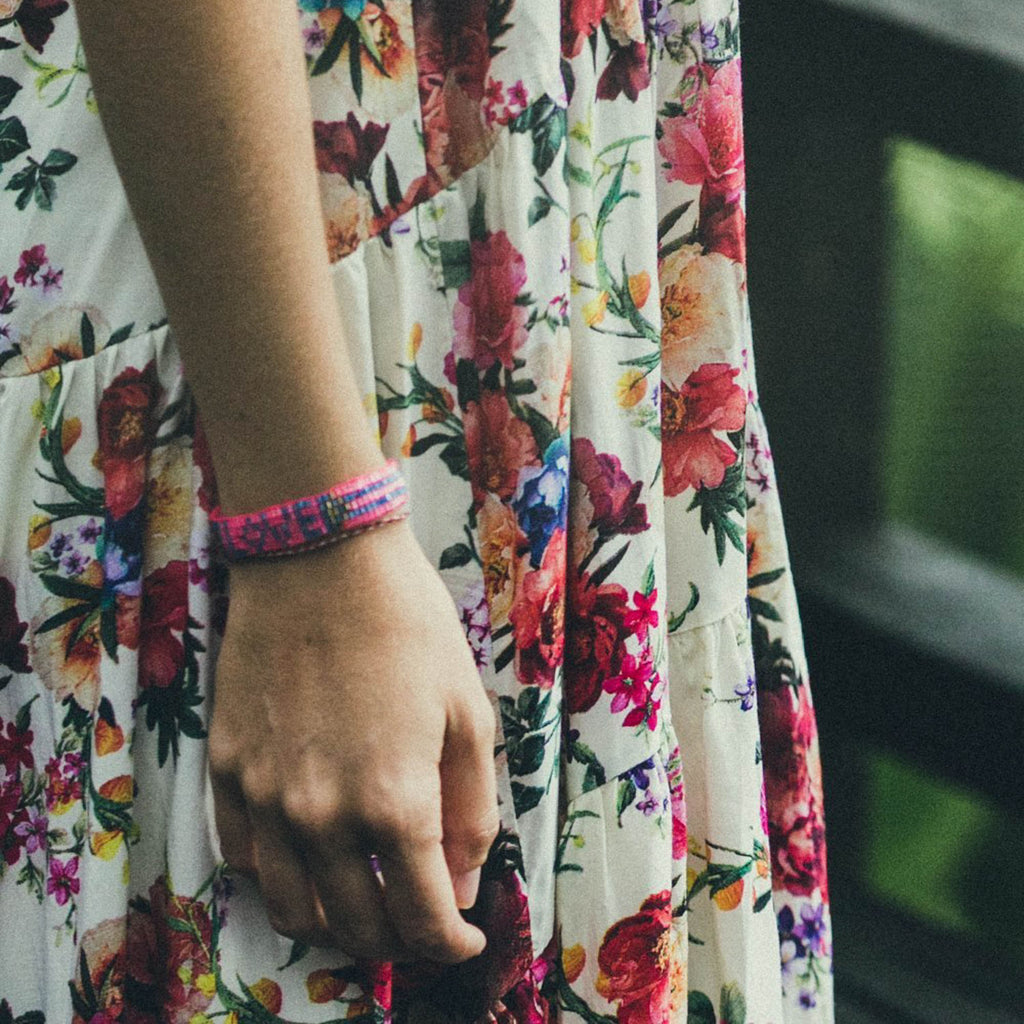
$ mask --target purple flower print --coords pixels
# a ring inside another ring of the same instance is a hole
[[[668,5],[658,7],[653,17],[653,23],[650,15],[646,15],[647,24],[653,24],[653,29],[659,48],[663,46],[666,38],[679,30],[679,22],[671,16]]]
[[[749,677],[744,684],[734,688],[735,695],[740,698],[740,706],[743,711],[749,711],[754,707],[756,700],[756,683],[754,677]]]
[[[649,789],[650,785],[650,780],[648,772],[654,768],[654,759],[651,757],[631,769],[625,774],[628,779],[632,781],[638,790],[645,791]]]
[[[801,939],[810,952],[817,954],[821,952],[822,942],[825,936],[824,907],[822,903],[816,906],[804,905],[801,909],[801,920],[792,930],[794,935]]]
[[[814,993],[808,990],[801,990],[799,997],[799,1003],[802,1009],[810,1009],[816,1007],[816,999]]]
[[[48,818],[42,814],[36,814],[15,827],[14,831],[23,841],[26,852],[31,853],[45,848],[48,825]]]
[[[110,545],[105,551],[103,559],[104,580],[105,586],[129,596],[138,596],[141,592],[140,568],[141,560],[140,555],[128,554],[118,546]]]
[[[94,543],[98,539],[102,532],[102,526],[94,519],[90,518],[87,522],[78,527],[78,534],[79,540],[83,543]]]
[[[713,50],[718,47],[719,41],[713,24],[701,24],[699,30],[700,45],[706,50]]]
[[[660,809],[662,802],[657,800],[653,795],[649,794],[645,798],[636,804],[636,808],[641,811],[644,815],[648,817]]]
[[[326,44],[327,39],[326,32],[317,20],[314,23],[303,30],[303,34],[306,54],[311,55],[315,54],[322,50]]]
[[[68,576],[76,576],[83,572],[88,564],[88,558],[80,552],[76,550],[72,550],[66,555],[62,561],[62,567]]]
[[[46,886],[46,894],[53,895],[57,904],[61,906],[67,903],[69,899],[80,891],[80,882],[78,876],[79,861],[78,857],[71,857],[68,861],[62,862],[55,858],[50,862],[49,876]]]
[[[71,536],[67,533],[61,532],[57,532],[50,541],[49,548],[50,552],[55,559],[59,559],[71,545]]]

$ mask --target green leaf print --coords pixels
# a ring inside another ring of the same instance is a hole
[[[747,1024],[747,1009],[745,997],[736,983],[728,983],[721,989],[720,1010],[721,1018],[724,1024]]]
[[[618,823],[619,827],[622,828],[622,815],[631,805],[637,794],[636,785],[630,778],[620,780],[618,791],[616,807]]]
[[[7,107],[21,88],[20,84],[14,80],[6,76],[0,76],[0,112]]]
[[[527,786],[513,779],[511,785],[513,800],[516,816],[519,817],[538,806],[545,793],[545,788],[538,786]]]
[[[786,567],[781,567],[774,570],[768,571],[749,577],[748,582],[748,589],[753,590],[777,581],[786,573]]]
[[[83,312],[81,319],[80,333],[83,356],[88,357],[95,354],[95,332],[90,319],[87,314]]]
[[[538,175],[542,176],[550,169],[567,136],[567,112],[550,97],[545,94],[539,98],[522,114],[509,123],[509,129],[514,133],[531,133],[533,141],[533,165]]]
[[[552,201],[547,195],[537,195],[532,201],[529,208],[527,217],[528,223],[531,227],[548,215],[553,205]]]
[[[707,995],[697,990],[691,990],[688,995],[688,1009],[687,1024],[717,1024],[713,1005]]]
[[[456,289],[469,280],[471,275],[471,267],[470,244],[468,240],[460,240],[448,241],[442,240],[439,244],[439,251],[442,273],[443,285],[445,289]]]
[[[314,64],[310,72],[311,76],[318,76],[326,73],[334,66],[344,45],[353,34],[353,26],[351,21],[343,18],[338,25]]]
[[[745,554],[745,531],[742,518],[739,522],[729,517],[735,514],[743,517],[747,507],[746,500],[743,462],[739,459],[727,469],[722,483],[715,488],[700,487],[696,491],[687,511],[699,509],[701,526],[704,532],[713,531],[718,561],[720,565],[724,562],[727,542],[740,552]]]
[[[444,550],[441,555],[439,564],[439,568],[443,570],[462,566],[467,564],[473,559],[473,552],[467,545],[460,542],[457,542]]]
[[[0,119],[0,165],[13,159],[29,149],[29,143],[25,129],[19,118],[15,117]]]
[[[693,611],[699,603],[700,599],[700,593],[698,587],[692,582],[690,582],[691,595],[690,600],[686,608],[682,611],[678,613],[669,615],[668,632],[671,633],[680,629],[689,613]]]

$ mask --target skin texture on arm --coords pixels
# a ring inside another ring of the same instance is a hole
[[[218,663],[209,750],[218,829],[228,863],[257,877],[274,928],[285,934],[372,958],[460,961],[481,951],[485,937],[459,917],[457,906],[469,906],[498,821],[493,765],[494,718],[448,592],[405,524],[391,524],[314,552],[231,568],[231,608]],[[242,511],[316,492],[384,461],[366,421],[345,349],[344,317],[331,286],[316,178],[309,97],[294,6],[287,0],[211,0],[201,6],[157,0],[77,0],[82,39],[105,129],[167,308],[169,322],[204,421],[225,512]],[[383,889],[369,866],[371,852],[380,859]]]
[[[283,0],[202,4],[86,0],[76,8],[103,122],[162,293],[170,321],[202,413],[214,460],[224,510],[234,512],[312,493],[382,462],[345,359],[344,328],[331,286],[316,178],[309,96],[294,7]]]

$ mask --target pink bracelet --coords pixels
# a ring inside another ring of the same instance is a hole
[[[382,468],[359,475],[336,485],[325,492],[274,505],[254,512],[225,516],[218,507],[212,510],[210,518],[226,558],[230,561],[285,555],[320,547],[340,539],[408,516],[408,489],[396,460],[390,459]]]

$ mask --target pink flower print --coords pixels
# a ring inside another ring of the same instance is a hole
[[[623,656],[620,673],[607,679],[603,685],[604,691],[614,695],[611,705],[612,712],[619,712],[631,704],[642,707],[646,703],[649,692],[648,684],[653,674],[653,667],[649,651],[644,651],[639,659],[630,653]]]
[[[13,301],[14,290],[9,283],[7,275],[0,277],[0,314],[10,314],[14,309],[17,303]]]
[[[48,294],[52,291],[59,291],[62,286],[63,269],[58,269],[50,265],[43,270],[41,282],[43,287],[44,294]]]
[[[528,95],[522,80],[518,80],[508,89],[508,105],[510,109],[516,108],[525,109],[528,101]]]
[[[46,781],[45,785],[46,805],[48,811],[59,814],[66,812],[71,805],[82,799],[82,784],[77,774],[81,766],[81,756],[76,753],[68,753],[62,758],[52,757],[45,767]]]
[[[634,592],[633,601],[635,608],[627,611],[624,617],[624,624],[626,628],[632,630],[638,638],[643,639],[648,629],[657,628],[659,621],[659,613],[655,607],[658,596],[657,589],[653,589],[650,594],[646,596],[640,592]]]
[[[50,863],[49,876],[46,886],[46,895],[53,895],[57,904],[62,906],[68,902],[72,895],[76,895],[80,890],[80,882],[78,876],[79,858],[75,856],[64,862],[54,858]]]
[[[23,840],[26,852],[31,853],[45,848],[48,825],[48,818],[42,814],[38,814],[21,823],[13,831]]]
[[[15,272],[14,277],[16,284],[34,286],[40,283],[37,279],[37,275],[42,271],[48,262],[44,244],[38,244],[22,252],[19,261],[19,268]]]
[[[683,117],[667,119],[664,135],[657,145],[661,154],[667,162],[666,180],[706,185],[714,192],[730,200],[737,199],[744,186],[745,171],[743,146],[740,63],[737,58],[716,69],[708,65],[700,66],[707,84],[694,110]]]
[[[490,658],[490,617],[483,579],[471,583],[457,601],[461,622],[475,659],[478,668],[488,665]]]

